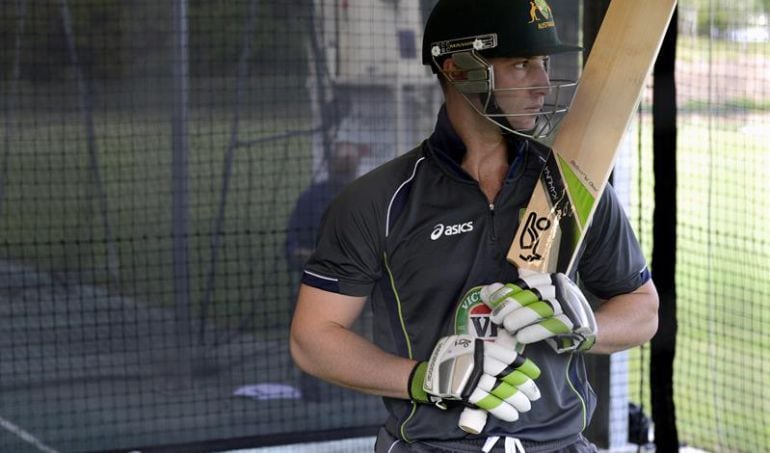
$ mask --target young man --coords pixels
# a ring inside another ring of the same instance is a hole
[[[291,333],[291,350],[296,363],[308,372],[339,385],[383,397],[390,416],[378,436],[376,452],[481,451],[510,451],[515,447],[532,452],[573,452],[596,451],[582,435],[595,407],[595,397],[586,378],[582,352],[607,354],[638,345],[650,339],[657,328],[657,295],[634,234],[610,187],[603,194],[579,259],[577,273],[584,287],[603,300],[594,317],[579,289],[560,274],[522,276],[504,257],[542,167],[548,149],[531,139],[550,118],[542,112],[546,95],[555,90],[548,78],[549,55],[578,49],[559,42],[549,6],[542,0],[532,1],[538,10],[534,21],[529,0],[439,0],[426,25],[422,59],[438,74],[446,98],[433,135],[419,147],[353,182],[333,203],[325,217],[317,249],[305,268]],[[526,346],[525,352],[456,335],[458,301],[481,285],[484,301],[493,307],[532,303],[556,308],[538,318],[513,310],[501,310],[491,334],[516,335]],[[572,332],[558,336],[541,335],[524,342],[522,332],[544,320],[554,321],[559,310],[570,314]],[[470,435],[457,426],[465,406],[485,408],[491,413],[481,435]],[[374,345],[349,330],[368,298],[375,316]],[[522,302],[521,293],[535,299]],[[515,282],[501,289],[498,283]]]

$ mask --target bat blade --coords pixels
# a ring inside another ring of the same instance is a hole
[[[610,4],[585,66],[569,111],[563,120],[552,145],[553,152],[549,156],[515,235],[507,256],[508,260],[519,268],[540,272],[569,272],[601,195],[608,181],[622,138],[637,107],[645,79],[651,70],[676,5],[676,0],[613,0]]]

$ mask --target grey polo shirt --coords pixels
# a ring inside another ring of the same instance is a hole
[[[339,195],[324,215],[317,250],[306,265],[303,282],[314,287],[350,296],[368,296],[374,313],[374,343],[392,354],[427,361],[438,338],[454,333],[457,303],[469,288],[498,281],[516,281],[517,269],[504,259],[518,224],[519,212],[525,208],[549,150],[535,141],[508,137],[510,168],[503,187],[491,205],[477,184],[459,165],[466,150],[442,109],[433,135],[420,146],[354,181]],[[582,354],[555,354],[549,346],[539,343],[527,346],[525,354],[543,370],[537,382],[543,396],[517,422],[507,423],[490,417],[483,435],[507,435],[538,443],[577,436],[587,426],[595,406],[595,396],[587,380]],[[634,290],[650,279],[638,242],[611,187],[606,188],[584,243],[576,272],[585,288],[602,299]],[[456,426],[462,406],[444,409],[386,397],[384,401],[391,416],[385,426],[394,435],[408,441],[424,439],[452,440],[468,436]]]

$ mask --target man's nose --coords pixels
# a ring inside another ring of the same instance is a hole
[[[548,71],[543,67],[541,66],[536,69],[536,74],[533,81],[533,93],[544,96],[549,94],[551,89],[550,78]]]

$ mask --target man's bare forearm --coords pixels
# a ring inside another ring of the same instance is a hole
[[[650,340],[657,330],[658,320],[658,297],[657,292],[652,281],[648,281],[634,292],[617,296],[607,300],[595,314],[598,326],[597,342],[589,352],[600,354],[609,354],[640,345]]]
[[[338,385],[373,395],[406,399],[410,398],[407,391],[409,376],[416,362],[385,352],[365,338],[351,330],[350,326],[360,312],[360,308],[353,304],[364,303],[356,300],[345,301],[346,296],[330,295],[320,290],[303,286],[300,295],[292,326],[290,346],[292,356],[297,365],[306,372]]]

